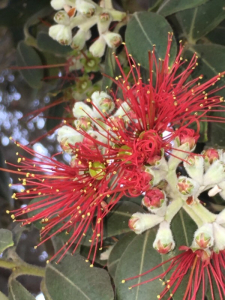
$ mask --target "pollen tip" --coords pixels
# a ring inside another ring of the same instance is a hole
[[[90,266],[92,269],[93,265],[93,264],[91,264]]]
[[[124,278],[121,282],[121,283],[125,283],[125,282]]]
[[[11,212],[8,210],[6,210],[6,213],[9,214]]]
[[[47,259],[46,264],[49,264],[49,260],[48,261]]]
[[[128,287],[129,290],[133,289],[131,288],[133,287]]]

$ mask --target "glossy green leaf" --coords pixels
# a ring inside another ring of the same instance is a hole
[[[114,300],[114,295],[110,280],[109,274],[105,270],[98,268],[90,268],[90,264],[85,262],[84,258],[79,255],[73,257],[68,255],[64,258],[60,264],[48,264],[46,270],[46,276],[45,281],[47,289],[51,298],[55,300],[60,300],[64,299],[69,300],[74,300],[76,297],[76,300],[96,300],[100,299],[109,300]]]
[[[17,280],[14,279],[10,281],[9,288],[9,300],[35,300],[35,297],[30,294]]]
[[[14,243],[12,237],[12,232],[10,230],[4,229],[0,229],[0,253],[1,253],[6,249],[14,245]]]
[[[130,290],[127,288],[130,286],[155,277],[156,276],[163,273],[168,266],[164,265],[146,275],[129,281],[123,284],[121,282],[123,279],[135,276],[149,270],[164,261],[179,253],[178,247],[182,245],[190,245],[192,242],[194,232],[196,229],[196,225],[185,212],[181,210],[175,217],[172,222],[171,227],[176,245],[175,251],[166,255],[160,255],[152,247],[155,237],[156,229],[149,230],[142,235],[138,235],[132,239],[125,249],[120,259],[116,270],[115,281],[118,297],[118,299],[124,300],[128,299],[131,300],[135,299],[144,300],[149,300],[149,295],[151,295],[153,299],[157,299],[157,296],[163,289],[162,283],[157,279],[151,282],[134,288]],[[173,300],[178,300],[182,299],[186,289],[189,278],[189,276],[186,276],[178,290],[173,297]]]
[[[208,33],[206,37],[205,37],[208,42],[218,44],[225,46],[225,38],[220,38],[225,36],[225,21],[224,21],[220,23],[215,29]]]
[[[154,44],[157,46],[155,51],[158,58],[163,58],[166,52],[168,37],[168,33],[173,31],[171,27],[164,17],[151,12],[140,12],[138,13],[134,13],[130,21],[127,26],[125,37],[126,43],[129,53],[131,53],[136,61],[141,64],[144,68],[149,69],[148,55],[148,51],[152,49]],[[171,63],[174,59],[177,51],[177,47],[175,43],[172,43],[171,52]]]
[[[57,55],[64,56],[69,54],[72,50],[70,46],[64,46],[60,44],[49,36],[47,32],[39,32],[37,36],[37,45],[39,49],[45,52],[48,52],[52,54]]]
[[[224,0],[215,0],[217,1],[210,0],[204,4],[196,7],[192,9],[187,10],[177,13],[176,16],[183,30],[183,33],[186,39],[187,38],[189,42],[193,44],[199,39],[215,28],[225,17],[225,10],[223,9],[224,5]]]
[[[184,55],[189,58],[193,55],[194,52],[197,52],[199,59],[199,65],[196,69],[193,74],[195,76],[204,75],[203,80],[208,80],[219,73],[225,70],[224,63],[225,65],[225,47],[220,45],[210,44],[208,45],[193,45],[189,47],[186,51]],[[215,122],[207,124],[209,128],[208,133],[209,140],[208,145],[215,147],[225,147],[225,135],[224,137],[225,124],[215,121]],[[218,82],[217,87],[225,85],[225,80],[223,76]],[[214,116],[225,117],[225,112],[219,112],[213,113]],[[225,98],[225,88],[216,93]]]
[[[112,250],[109,257],[107,264],[108,270],[111,276],[114,277],[116,272],[117,266],[121,258],[121,257],[125,250],[136,236],[137,235],[133,232],[128,232],[130,233],[125,234],[116,244]]]
[[[29,46],[23,41],[22,41],[18,44],[16,56],[17,66],[20,67],[27,67],[42,66],[42,62],[38,54],[34,48],[30,46]],[[32,68],[30,69],[26,69],[20,70],[21,75],[22,75],[25,80],[30,86],[31,87],[36,89],[40,88],[42,84],[41,80],[42,80],[44,73],[43,74],[43,69],[38,69]]]
[[[167,16],[180,11],[198,6],[210,0],[188,0],[190,1],[184,0],[164,0],[159,7],[159,8],[157,11],[157,13],[159,13],[164,16]]]

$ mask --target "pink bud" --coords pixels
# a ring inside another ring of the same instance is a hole
[[[150,209],[156,208],[160,208],[164,202],[165,200],[165,196],[163,192],[159,189],[158,188],[154,188],[146,192],[146,194],[142,201],[143,205],[144,205],[148,208],[152,208]]]
[[[179,136],[180,142],[181,145],[187,143],[189,144],[190,149],[193,149],[199,137],[200,136],[195,134],[197,133],[192,129],[190,129],[186,128],[186,130],[185,128],[182,132],[181,131]]]
[[[160,240],[157,243],[156,247],[155,248],[157,251],[158,252],[161,254],[166,254],[171,251],[174,247],[173,243],[172,242],[168,244],[162,244]]]
[[[219,159],[219,154],[217,150],[212,148],[211,148],[209,149],[208,149],[202,152],[202,154],[204,158],[204,159],[207,163],[212,164],[214,161]]]

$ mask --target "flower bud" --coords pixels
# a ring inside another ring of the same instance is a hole
[[[194,149],[199,136],[197,135],[196,134],[194,130],[192,129],[187,128],[181,131],[179,136],[180,144],[181,145],[186,144],[184,143],[188,143],[190,151],[193,151]]]
[[[91,32],[90,30],[86,31],[84,31],[80,29],[79,29],[76,34],[72,39],[71,47],[74,49],[79,50],[83,49],[85,45],[85,42],[91,38]]]
[[[72,128],[68,126],[65,125],[60,128],[59,129],[57,133],[57,139],[60,144],[60,145],[64,151],[70,154],[74,153],[73,152],[73,148],[70,146],[74,146],[76,143],[84,141],[83,140],[83,136],[76,131]]]
[[[70,18],[69,18],[68,14],[64,11],[60,10],[62,11],[58,11],[55,15],[54,18],[55,22],[57,22],[59,24],[69,25]]]
[[[72,41],[72,34],[71,30],[69,26],[67,26],[60,24],[56,24],[58,25],[54,25],[49,28],[49,36],[53,38],[55,40],[59,42],[60,44],[65,45],[70,45]]]
[[[216,221],[217,223],[223,226],[224,224],[225,226],[225,209],[223,209],[217,216]]]
[[[204,160],[202,156],[192,154],[187,157],[185,162],[183,163],[184,165],[184,167],[190,177],[196,181],[200,184],[202,184],[203,180],[204,166]]]
[[[180,176],[178,179],[177,186],[178,191],[183,195],[185,196],[189,196],[194,195],[198,192],[199,186],[199,184],[197,182],[190,178],[184,176]]]
[[[212,223],[207,223],[197,229],[194,235],[194,240],[192,246],[192,247],[197,248],[199,247],[204,249],[212,247],[214,243],[213,228],[213,227]]]
[[[100,35],[107,31],[111,22],[111,15],[109,13],[105,12],[101,13],[98,17],[99,17],[98,22],[98,29],[99,35]]]
[[[89,131],[87,130],[91,129],[92,125],[91,119],[88,117],[80,117],[79,119],[74,122],[77,129],[81,128],[82,129],[86,131]]]
[[[104,92],[99,92],[97,91],[93,93],[91,97],[93,101],[93,104],[102,112],[107,114],[107,115],[111,113],[114,109],[115,108],[115,104],[112,98],[108,94]]]
[[[86,104],[80,101],[78,102],[76,102],[73,108],[73,114],[75,118],[79,118],[84,117],[88,118],[89,116],[93,117],[93,110]]]
[[[160,224],[155,240],[153,244],[153,248],[154,248],[161,254],[166,254],[175,248],[175,244],[170,226],[168,222],[164,221]]]
[[[217,160],[213,162],[213,163],[209,168],[203,177],[203,184],[206,186],[210,185],[212,186],[216,184],[218,184],[222,181],[225,180],[225,163],[219,160]]]
[[[163,217],[157,216],[158,215],[147,214],[136,212],[138,213],[133,214],[128,223],[129,228],[137,234],[140,234],[148,229],[149,229],[155,226],[163,221]]]
[[[99,180],[103,179],[104,178],[106,174],[105,170],[106,168],[104,164],[100,162],[92,162],[94,163],[90,163],[89,168],[89,173],[91,177],[94,177],[94,179]]]
[[[205,165],[205,169],[208,170],[208,169],[213,163],[215,161],[219,159],[219,154],[217,150],[212,148],[205,150],[202,152],[202,154],[204,158]]]
[[[53,8],[53,9],[58,10],[65,8],[63,7],[67,5],[74,7],[75,7],[75,4],[76,0],[51,0],[51,2],[50,3]]]
[[[215,242],[214,251],[216,252],[220,251],[225,250],[225,228],[220,225],[216,222],[214,222],[213,225],[213,229]]]
[[[101,35],[90,47],[89,50],[92,54],[93,56],[98,57],[102,57],[104,55],[106,44],[104,39]]]
[[[94,2],[91,2],[91,3],[84,0],[76,0],[76,8],[78,12],[82,14],[88,18],[89,18],[94,15],[95,11],[95,6]]]
[[[116,48],[122,43],[122,39],[120,35],[116,33],[112,32],[109,32],[109,31],[101,35],[104,37],[105,41],[110,48]]]
[[[143,199],[142,200],[142,204],[147,207],[147,209],[153,213],[157,213],[161,208],[162,211],[162,208],[166,207],[166,196],[165,192],[157,188],[152,188],[151,190],[147,191]],[[164,215],[164,214],[165,213],[161,214]]]

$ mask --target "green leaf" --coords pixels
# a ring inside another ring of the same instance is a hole
[[[154,270],[150,275],[146,275],[129,281],[123,284],[122,285],[122,280],[142,273],[154,267],[162,262],[161,255],[156,252],[153,248],[152,245],[155,238],[155,230],[149,230],[142,234],[136,236],[127,247],[122,255],[117,267],[115,277],[115,281],[117,293],[118,300],[149,300],[151,294],[152,299],[157,299],[157,295],[161,292],[162,288],[162,283],[158,280],[152,281],[152,282],[129,290],[128,287],[146,280],[152,277],[154,277],[160,274],[162,270],[161,268]]]
[[[176,245],[176,250],[166,255],[161,255],[152,247],[155,237],[156,229],[151,229],[141,235],[134,237],[124,250],[124,251],[120,259],[116,270],[115,281],[118,296],[118,300],[124,300],[128,299],[131,300],[135,299],[144,300],[149,300],[149,295],[151,295],[153,299],[157,299],[157,295],[163,290],[163,286],[158,279],[140,286],[134,288],[130,290],[127,288],[130,286],[155,277],[165,271],[168,266],[164,265],[146,275],[129,281],[124,284],[120,283],[124,279],[135,276],[149,270],[164,261],[179,253],[178,247],[182,245],[191,245],[194,232],[196,229],[196,225],[182,209],[175,217],[172,222],[171,227]],[[186,289],[189,278],[187,275],[183,280],[182,283],[173,297],[173,300],[178,300],[182,299]],[[113,256],[113,249],[111,254]]]
[[[159,13],[164,16],[167,16],[172,14],[176,12],[191,8],[198,6],[210,0],[188,0],[190,1],[184,0],[164,0],[157,11],[157,13]]]
[[[107,265],[108,269],[109,272],[112,277],[115,277],[117,266],[121,258],[121,257],[125,250],[132,241],[136,236],[137,235],[133,232],[128,232],[130,233],[125,234],[116,244],[112,250],[109,257]]]
[[[224,21],[218,25],[215,29],[208,33],[206,37],[205,38],[212,43],[219,44],[225,46],[225,39],[220,37],[225,36],[225,21]]]
[[[0,290],[0,299],[3,300],[8,300],[8,298],[4,295],[6,294],[3,294]]]
[[[113,78],[114,78],[116,74],[117,66],[116,61],[112,53],[113,53],[113,49],[108,47],[106,51],[105,60],[105,68],[104,73],[109,76]],[[102,88],[104,91],[107,86],[110,88],[112,86],[113,82],[111,79],[106,76],[103,76],[102,83]]]
[[[110,278],[108,274],[105,270],[98,268],[90,268],[89,264],[85,262],[84,258],[79,255],[73,256],[65,256],[61,263],[57,265],[53,264],[48,264],[46,270],[46,276],[45,280],[47,289],[51,298],[55,300],[60,300],[64,299],[69,300],[74,300],[76,297],[76,300],[97,300],[99,299],[110,300],[114,299],[114,295],[112,287],[110,282]]]
[[[35,298],[20,284],[17,280],[13,279],[10,281],[9,288],[9,300],[35,300]]]
[[[37,36],[37,45],[39,49],[45,52],[48,52],[55,55],[64,56],[68,55],[72,50],[70,46],[65,46],[61,45],[56,41],[51,38],[48,33],[44,32],[39,32]]]
[[[148,55],[148,51],[152,49],[154,44],[157,46],[155,51],[157,58],[164,58],[167,49],[168,33],[173,31],[171,27],[164,17],[151,12],[141,12],[137,13],[134,13],[133,16],[127,26],[125,37],[126,43],[128,50],[133,56],[136,61],[141,64],[144,68],[149,69]],[[171,59],[171,63],[174,59],[177,51],[177,47],[175,43],[172,43],[170,55]]]
[[[42,66],[42,62],[38,54],[33,47],[29,46],[23,41],[21,41],[18,45],[17,49],[16,58],[17,63],[18,67],[27,67],[38,66]],[[31,87],[35,89],[39,89],[41,87],[42,83],[41,81],[43,77],[44,73],[43,74],[43,69],[37,69],[33,68],[35,69],[24,69],[19,70],[22,76],[23,76],[25,80],[30,86]]]
[[[6,249],[14,245],[12,237],[12,232],[6,229],[0,229],[0,253],[1,253]]]
[[[225,47],[220,45],[215,45],[207,44],[209,45],[192,45],[185,51],[184,55],[188,58],[192,56],[195,51],[200,58],[199,61],[199,65],[194,72],[194,76],[199,76],[203,74],[204,75],[203,80],[208,80],[220,72],[224,71],[225,55]],[[208,134],[209,142],[206,144],[216,147],[225,147],[225,135],[224,137],[225,123],[220,123],[214,122],[208,124],[209,128],[209,132]],[[212,115],[225,118],[225,112],[219,111],[214,113],[210,115]],[[225,80],[223,76],[218,82],[217,86],[225,86]],[[221,95],[221,96],[225,97],[225,89],[221,89],[217,94]]]
[[[225,17],[225,10],[223,9],[224,5],[224,0],[218,0],[214,1],[210,0],[204,4],[195,8],[183,11],[176,14],[176,16],[183,30],[184,35],[190,43],[194,44],[198,40],[216,27]]]
[[[46,286],[46,284],[44,278],[41,282],[40,289],[41,287],[41,292],[44,294],[45,300],[52,300],[52,298],[50,296]]]

